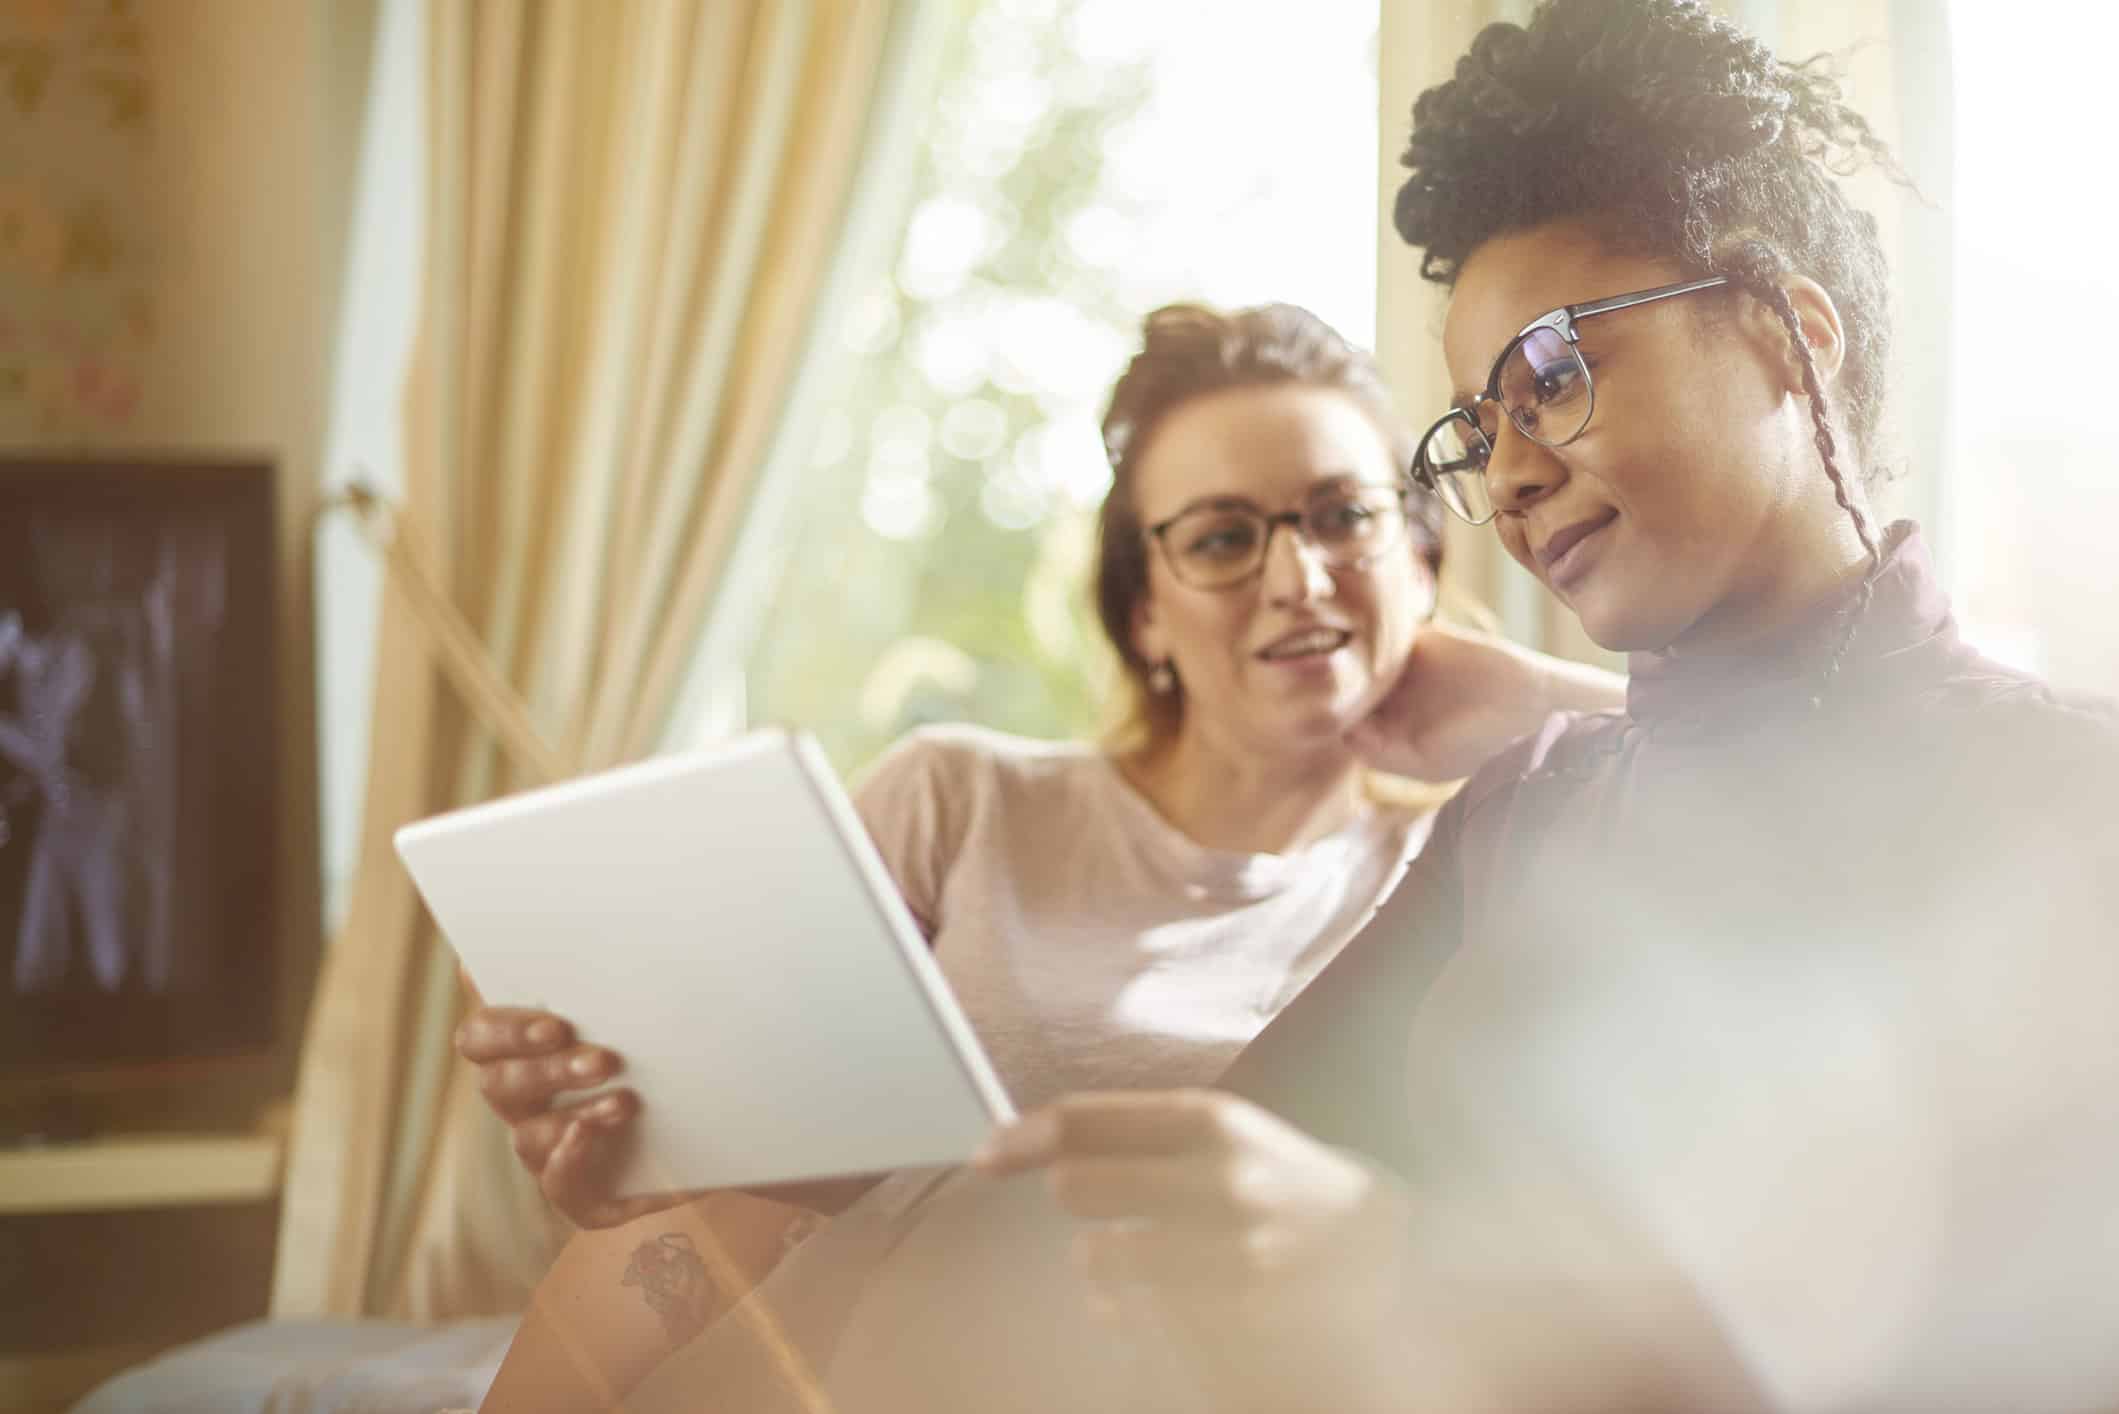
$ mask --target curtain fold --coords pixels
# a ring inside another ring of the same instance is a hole
[[[656,745],[813,325],[849,205],[879,155],[880,105],[918,101],[886,80],[927,0],[617,0],[592,6],[520,0],[455,0],[425,7],[429,157],[421,324],[406,392],[407,455],[399,513],[457,629],[433,628],[437,607],[392,556],[379,627],[371,758],[358,863],[346,922],[325,960],[305,1045],[283,1206],[274,1314],[430,1318],[517,1311],[564,1236],[448,1048],[462,1006],[450,953],[433,933],[389,843],[403,822],[562,773],[611,766]],[[471,637],[493,685],[468,708],[435,656]]]
[[[1404,244],[1393,225],[1396,195],[1406,173],[1400,162],[1410,138],[1413,103],[1421,92],[1449,78],[1459,57],[1485,25],[1501,21],[1524,23],[1530,16],[1529,0],[1383,0],[1379,23],[1379,185],[1377,358],[1404,416],[1420,431],[1449,404],[1450,382],[1442,357],[1441,332],[1446,296],[1419,276],[1419,253]],[[1446,517],[1442,606],[1478,620],[1490,611],[1514,637],[1539,647],[1539,632],[1508,611],[1511,566],[1490,527],[1469,527]]]

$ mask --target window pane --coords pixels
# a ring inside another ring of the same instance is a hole
[[[1375,0],[1157,4],[1126,0],[982,0],[968,7],[927,132],[917,194],[891,275],[844,313],[835,354],[851,362],[833,405],[805,410],[817,438],[785,544],[782,575],[748,668],[750,718],[809,726],[842,767],[853,767],[918,722],[956,718],[1039,736],[1081,735],[1097,727],[1104,657],[1086,586],[1095,508],[1109,481],[1097,427],[1108,389],[1132,351],[1140,316],[1176,298],[1237,305],[1281,298],[1307,305],[1364,345],[1373,337],[1376,200]]]
[[[1950,14],[1958,82],[1957,250],[1955,447],[1946,561],[1967,635],[1989,654],[2046,675],[2062,688],[2119,695],[2119,576],[2112,571],[2111,527],[2119,523],[2119,452],[2114,452],[2114,397],[2102,380],[2119,341],[2111,313],[2119,303],[2119,270],[2103,252],[2119,211],[2099,139],[2095,96],[2109,87],[2108,58],[2119,38],[2119,15],[2109,6],[1995,6],[1983,0],[1953,0]]]

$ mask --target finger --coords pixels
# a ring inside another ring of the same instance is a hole
[[[614,1161],[608,1133],[576,1116],[566,1121],[538,1176],[540,1189],[551,1204],[581,1227],[607,1226],[611,1210],[618,1202],[607,1181]]]
[[[974,1167],[996,1176],[1006,1176],[1046,1166],[1059,1156],[1061,1149],[1060,1119],[1054,1107],[1046,1106],[1019,1117],[1016,1121],[995,1131],[972,1157]]]
[[[1272,1142],[1293,1131],[1282,1122],[1247,1101],[1220,1090],[1197,1088],[1155,1092],[1094,1092],[1065,1097],[1055,1105],[1060,1121],[1060,1149],[1067,1155],[1170,1156],[1231,1152],[1244,1145]]]
[[[1189,1224],[1234,1222],[1263,1215],[1270,1199],[1258,1165],[1248,1160],[1207,1158],[1064,1156],[1049,1166],[1050,1181],[1055,1200],[1070,1215],[1085,1219],[1165,1219]]]
[[[1034,1112],[995,1134],[974,1161],[989,1173],[1004,1175],[1044,1167],[1065,1155],[1173,1155],[1230,1147],[1242,1122],[1239,1115],[1253,1108],[1229,1095],[1204,1089],[1157,1092],[1096,1092],[1070,1096]]]
[[[533,1177],[540,1177],[570,1125],[579,1119],[604,1132],[621,1131],[638,1114],[639,1100],[633,1092],[620,1088],[510,1123],[511,1144],[518,1158]]]
[[[476,1063],[545,1054],[574,1042],[573,1028],[565,1019],[538,1009],[491,1007],[477,1007],[466,1018],[456,1031],[455,1044],[461,1058]]]
[[[479,1089],[490,1106],[511,1124],[550,1109],[560,1094],[593,1086],[615,1077],[622,1067],[617,1055],[602,1047],[582,1046],[553,1055],[531,1058],[492,1061],[479,1066]]]
[[[1183,1292],[1237,1295],[1266,1279],[1281,1274],[1288,1263],[1287,1245],[1275,1237],[1273,1228],[1249,1224],[1227,1226],[1156,1222],[1099,1224],[1074,1236],[1072,1258],[1094,1285],[1117,1297],[1131,1288],[1147,1287]]]
[[[616,1171],[626,1149],[621,1137],[609,1128],[578,1116],[570,1121],[546,1163],[539,1186],[549,1202],[583,1229],[617,1227],[643,1216],[695,1200],[700,1193],[672,1192],[624,1197],[615,1196]]]

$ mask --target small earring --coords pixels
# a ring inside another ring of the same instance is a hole
[[[1176,690],[1177,678],[1170,660],[1166,658],[1152,667],[1147,676],[1147,684],[1151,692],[1158,696],[1167,696]]]

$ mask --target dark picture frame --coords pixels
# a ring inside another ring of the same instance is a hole
[[[269,461],[0,456],[0,1067],[95,1066],[214,1057],[269,1049],[280,1023],[276,859],[276,477]]]

